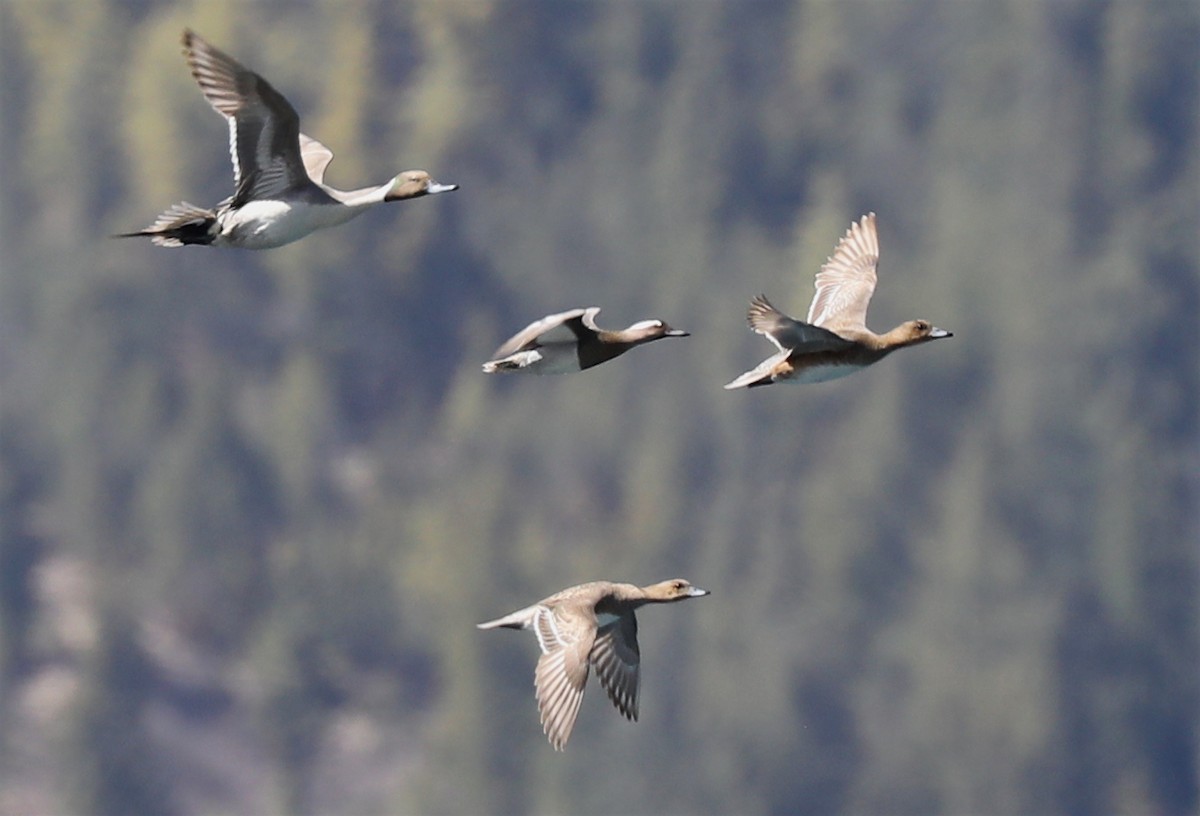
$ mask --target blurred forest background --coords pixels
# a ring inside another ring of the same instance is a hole
[[[1200,5],[1193,0],[807,0],[803,2],[159,2],[127,0],[0,0],[0,204],[0,813],[286,813],[1193,814],[1197,809],[1200,426]],[[176,200],[212,205],[232,190],[224,124],[202,99],[179,53],[185,25],[263,74],[300,110],[303,129],[337,153],[328,178],[342,188],[382,182],[403,168],[425,168],[460,192],[377,209],[347,225],[265,253],[158,247],[106,236],[145,225]],[[679,575],[714,591],[708,599],[643,612],[642,722],[626,724],[593,685],[566,753],[552,752],[541,733],[532,693],[533,637],[472,627],[584,579],[654,581]],[[854,217],[878,212],[883,256],[872,328],[922,316],[956,334],[837,383],[727,393],[720,386],[771,352],[744,324],[747,299],[759,292],[803,316],[817,269]],[[613,327],[656,316],[693,333],[563,379],[486,377],[478,367],[507,335],[547,312],[592,304]]]

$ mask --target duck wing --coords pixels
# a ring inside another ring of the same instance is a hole
[[[322,184],[324,174],[329,164],[334,158],[333,152],[321,143],[303,133],[299,133],[300,152],[305,171],[309,178],[316,184]]]
[[[192,74],[210,105],[228,119],[230,134],[230,152],[235,178],[234,207],[255,199],[276,198],[285,192],[311,184],[300,149],[299,118],[291,104],[261,76],[249,70],[190,30],[185,30],[182,39],[185,57]],[[320,166],[321,173],[328,162],[327,158]]]
[[[765,336],[781,351],[791,351],[798,348],[835,347],[843,345],[845,341],[832,332],[814,325],[798,321],[785,314],[772,305],[764,295],[758,295],[751,302],[747,315],[747,322],[754,331]]]
[[[513,336],[496,350],[492,356],[492,361],[503,359],[519,351],[537,347],[545,342],[551,342],[554,338],[545,336],[572,320],[578,322],[590,310],[580,309],[573,309],[547,316],[535,321]],[[571,327],[566,327],[562,340],[569,340],[578,333]],[[593,306],[594,311],[600,311]]]
[[[875,214],[870,212],[858,222],[852,224],[837,246],[834,252],[823,265],[815,280],[816,292],[807,316],[807,323],[835,330],[841,328],[864,330],[867,307],[876,285],[876,269],[879,253]]]
[[[535,691],[544,732],[555,749],[562,750],[572,731],[581,705],[589,671],[589,657],[596,637],[595,620],[589,620],[562,607],[539,605],[533,627],[543,654],[539,659],[535,672]]]
[[[589,658],[597,673],[597,677],[612,703],[622,715],[635,722],[638,718],[638,701],[640,654],[637,638],[637,623],[633,612],[628,612],[598,630]]]

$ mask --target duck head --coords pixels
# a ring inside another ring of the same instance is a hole
[[[900,325],[896,331],[900,341],[899,345],[914,345],[938,339],[952,337],[952,332],[935,327],[929,320],[918,319],[908,321]]]
[[[460,185],[438,183],[431,178],[428,172],[421,170],[412,170],[400,173],[393,180],[390,188],[384,196],[384,201],[406,200],[427,195],[457,190]]]
[[[643,342],[664,337],[683,337],[690,336],[690,332],[672,328],[662,320],[651,319],[635,323],[628,327],[624,333]]]
[[[665,581],[646,587],[645,592],[649,599],[660,602],[670,602],[693,597],[701,597],[711,593],[707,590],[693,586],[690,582],[684,579],[678,578]]]

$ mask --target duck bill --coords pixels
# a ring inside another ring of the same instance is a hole
[[[426,191],[427,194],[434,194],[452,191],[459,189],[459,185],[455,184],[443,184],[435,182],[431,182]]]
[[[690,336],[690,332],[684,330],[672,329],[665,332],[663,336],[676,337],[686,337]]]
[[[934,327],[930,332],[928,336],[931,339],[936,339],[953,337],[953,333],[949,331]]]
[[[705,596],[711,594],[709,590],[703,589],[694,586],[689,588],[688,593],[688,597],[700,597]]]

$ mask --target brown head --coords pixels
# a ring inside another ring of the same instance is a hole
[[[650,602],[658,602],[663,603],[676,601],[692,597],[700,597],[710,594],[709,591],[694,586],[684,579],[677,578],[650,585],[643,588],[646,600]]]
[[[384,201],[406,200],[426,195],[457,190],[458,184],[442,184],[434,181],[426,171],[420,170],[403,171],[393,179],[391,187],[384,196]]]
[[[952,337],[953,333],[936,327],[930,322],[926,320],[919,319],[905,322],[893,329],[883,336],[887,346],[896,348],[920,344],[937,339]]]

